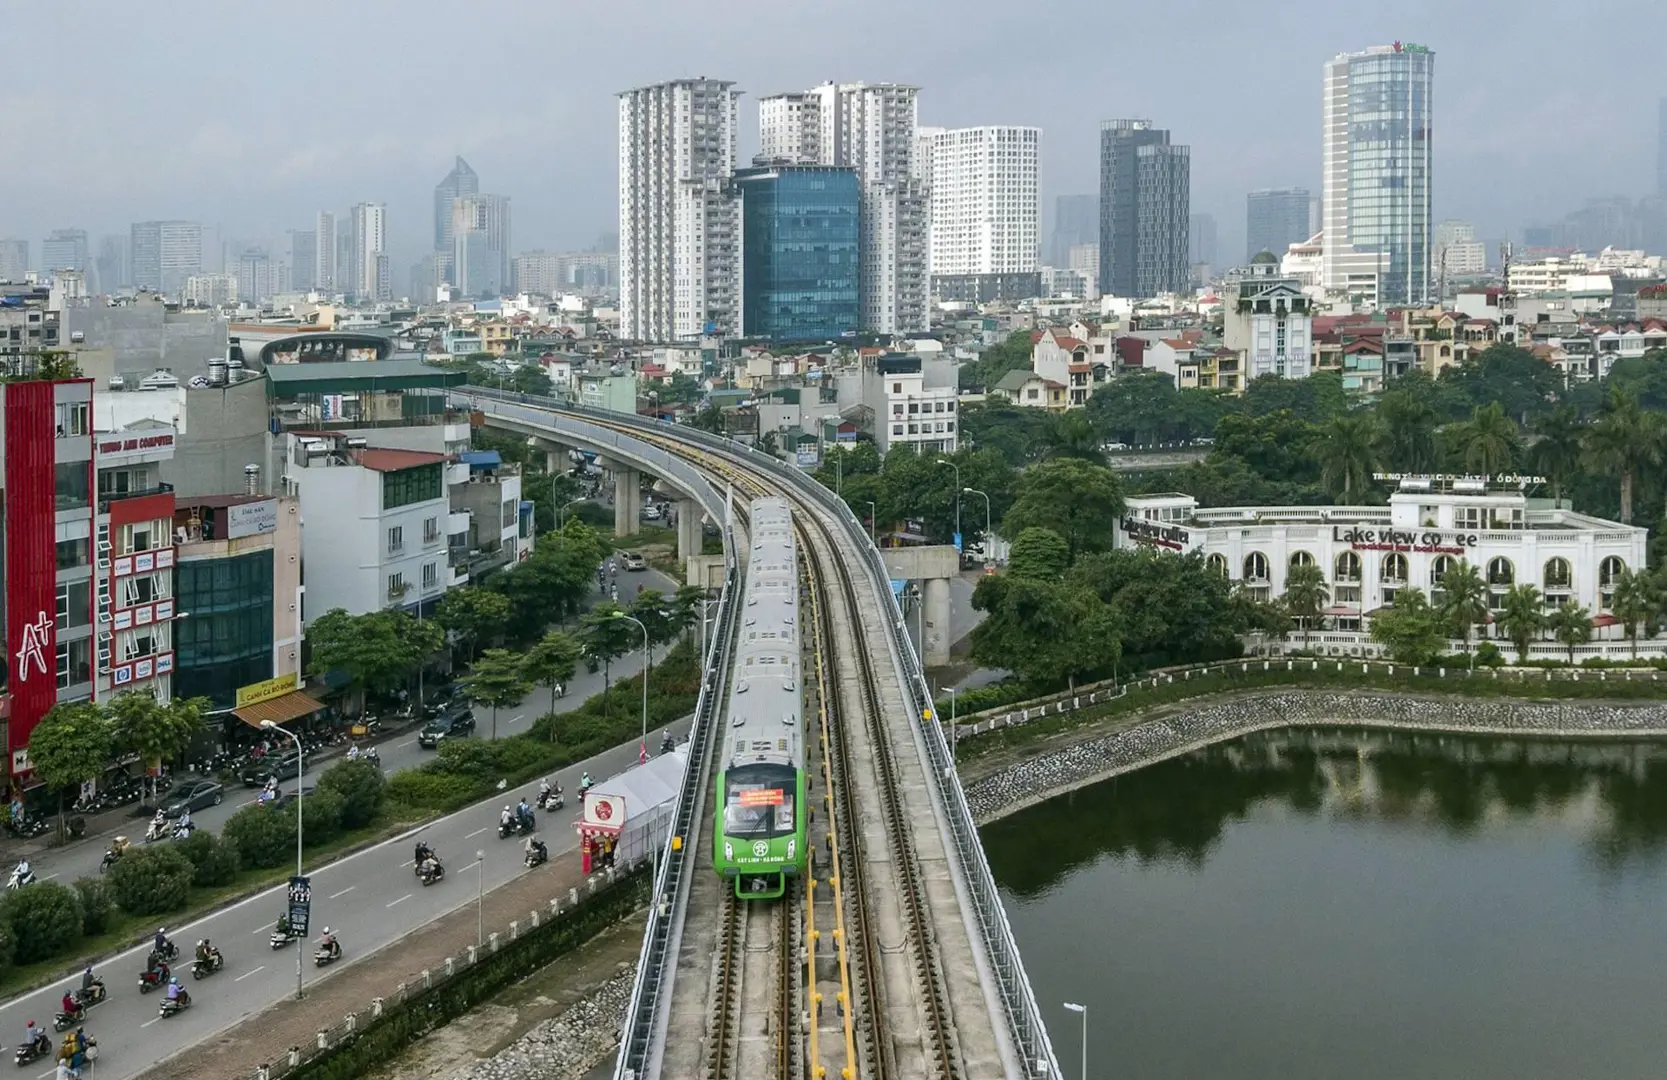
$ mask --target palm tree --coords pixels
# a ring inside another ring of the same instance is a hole
[[[1344,503],[1350,503],[1355,493],[1366,490],[1376,466],[1376,446],[1379,425],[1369,413],[1336,414],[1322,429],[1314,448],[1321,464],[1322,481],[1334,495],[1340,494]]]
[[[1085,410],[1075,409],[1057,416],[1047,428],[1045,438],[1046,456],[1052,458],[1077,458],[1101,465],[1106,463],[1104,437]]]
[[[1652,583],[1646,574],[1635,572],[1630,569],[1623,569],[1613,582],[1613,597],[1611,603],[1611,612],[1623,624],[1626,636],[1631,644],[1632,658],[1637,659],[1637,644],[1640,627],[1655,614],[1655,598]]]
[[[1511,587],[1503,597],[1502,607],[1497,622],[1516,647],[1518,663],[1526,663],[1529,658],[1529,649],[1532,641],[1544,631],[1546,624],[1543,601],[1538,589],[1533,584],[1523,584]]]
[[[1465,469],[1477,473],[1491,475],[1506,473],[1510,470],[1517,454],[1519,440],[1517,427],[1498,402],[1474,408],[1470,419],[1450,428],[1450,437]]]
[[[1303,630],[1303,641],[1306,649],[1309,632],[1329,599],[1329,589],[1319,568],[1312,564],[1290,566],[1287,572],[1283,602],[1288,613],[1300,622]]]
[[[1569,649],[1569,665],[1574,666],[1574,648],[1590,640],[1592,631],[1589,612],[1585,608],[1566,602],[1548,616],[1548,625],[1556,640]]]
[[[1443,618],[1460,633],[1466,652],[1470,651],[1470,627],[1484,623],[1488,616],[1488,588],[1479,570],[1466,560],[1461,560],[1449,568],[1441,577],[1442,600],[1439,609]],[[1471,653],[1471,662],[1473,667],[1475,655]]]
[[[1662,460],[1657,424],[1643,412],[1635,396],[1623,393],[1619,388],[1612,388],[1603,408],[1586,433],[1585,450],[1593,468],[1599,472],[1617,475],[1620,483],[1620,519],[1623,524],[1631,524],[1634,482],[1639,471]]]
[[[1380,398],[1377,413],[1379,424],[1379,456],[1391,469],[1414,473],[1428,471],[1436,464],[1433,452],[1434,436],[1438,419],[1433,409],[1423,401],[1402,390],[1390,390]]]
[[[1560,501],[1567,482],[1578,472],[1584,452],[1583,443],[1585,428],[1574,406],[1564,405],[1534,419],[1529,427],[1537,439],[1528,450],[1528,464],[1535,472],[1546,477],[1551,484],[1554,498]]]

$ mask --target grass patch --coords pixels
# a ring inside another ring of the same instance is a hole
[[[1667,681],[1647,676],[1628,678],[1587,673],[1577,679],[1501,673],[1488,669],[1447,669],[1443,676],[1436,669],[1374,664],[1363,666],[1360,661],[1316,661],[1267,661],[1254,660],[1213,668],[1169,673],[1157,672],[1129,685],[1126,695],[1075,710],[974,734],[960,733],[957,740],[957,760],[970,762],[1000,750],[1023,747],[1108,720],[1191,699],[1269,688],[1294,688],[1320,690],[1363,689],[1431,695],[1538,700],[1648,701],[1667,698]]]

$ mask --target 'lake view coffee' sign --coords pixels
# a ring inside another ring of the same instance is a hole
[[[1478,538],[1474,533],[1380,529],[1333,527],[1333,542],[1350,544],[1353,550],[1462,555],[1477,544]]]

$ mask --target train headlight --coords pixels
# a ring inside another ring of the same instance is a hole
[[[733,861],[733,846],[729,841],[725,841],[724,846],[724,856],[727,861]]]
[[[786,847],[786,858],[790,861],[794,859],[796,851],[796,838],[790,838]]]

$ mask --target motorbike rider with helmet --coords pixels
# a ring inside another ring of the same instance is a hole
[[[323,928],[320,940],[320,947],[333,959],[340,958],[341,948],[339,943],[328,926]]]

